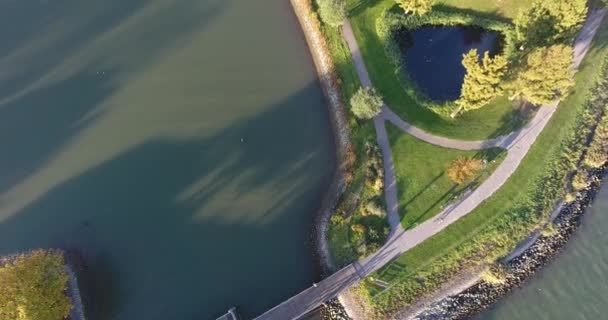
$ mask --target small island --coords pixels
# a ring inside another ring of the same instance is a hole
[[[80,295],[80,291],[73,266],[68,262],[63,252],[58,250],[43,250],[39,249],[24,253],[5,257],[0,260],[0,316],[4,319],[27,320],[85,320],[84,311]]]

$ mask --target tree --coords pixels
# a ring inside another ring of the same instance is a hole
[[[352,96],[350,101],[351,109],[355,116],[361,119],[369,119],[373,118],[380,113],[383,105],[384,104],[380,96],[374,88],[366,87],[368,88],[361,88]]]
[[[317,0],[317,4],[319,9],[319,13],[321,18],[323,22],[334,27],[338,27],[341,26],[346,18],[346,6],[344,0]]]
[[[435,3],[435,0],[396,0],[397,3],[406,13],[416,15],[424,15],[431,11]]]
[[[461,184],[472,179],[483,166],[483,162],[482,160],[464,157],[459,157],[447,168],[447,173],[450,178],[453,182],[457,184]]]
[[[18,256],[6,262],[0,269],[0,319],[29,320],[62,320],[67,317],[72,307],[69,299],[65,294],[67,287],[68,276],[65,271],[62,253],[49,251],[37,250],[24,255]]]
[[[462,63],[466,70],[466,73],[462,87],[461,97],[457,102],[458,107],[451,117],[455,117],[462,109],[466,111],[481,108],[503,92],[502,83],[504,77],[507,71],[508,63],[507,59],[501,55],[497,55],[492,59],[486,50],[480,65],[479,61],[479,57],[476,49],[473,49],[464,55]]]
[[[536,0],[528,8],[521,11],[515,19],[516,33],[519,41],[526,43],[527,47],[540,46],[546,46],[561,42],[567,42],[574,36],[577,30],[582,24],[585,18],[587,11],[586,0]]]
[[[555,45],[547,48],[543,47],[536,49],[526,56],[519,72],[512,86],[514,92],[510,99],[522,98],[536,105],[542,105],[551,103],[563,99],[574,84],[573,80],[574,72],[572,68],[573,58],[573,50],[570,46],[564,45]]]

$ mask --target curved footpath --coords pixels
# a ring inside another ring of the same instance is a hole
[[[341,292],[422,242],[436,234],[469,213],[498,190],[515,171],[538,136],[554,114],[557,104],[552,104],[541,108],[532,121],[522,129],[504,137],[495,140],[471,142],[448,139],[434,136],[412,126],[394,116],[387,106],[374,121],[378,142],[382,150],[384,161],[386,199],[392,231],[387,242],[380,250],[368,257],[349,265],[254,319],[297,319],[307,314],[324,302],[336,296]],[[494,143],[508,150],[508,156],[488,179],[466,197],[446,209],[435,218],[427,221],[412,229],[405,231],[401,226],[399,220],[396,181],[390,145],[384,125],[385,121],[396,122],[401,129],[427,142],[451,148],[486,147]],[[580,34],[575,41],[574,46],[575,55],[573,68],[578,68],[589,48],[608,9],[591,12]],[[347,20],[343,27],[344,35],[350,50],[363,86],[370,86],[371,82],[350,25]]]

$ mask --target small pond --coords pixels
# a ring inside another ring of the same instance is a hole
[[[411,31],[401,32],[399,44],[405,64],[404,72],[426,96],[436,101],[446,101],[455,100],[460,97],[462,83],[466,72],[461,62],[463,55],[472,49],[477,49],[479,53],[489,51],[491,55],[498,53],[501,47],[500,34],[476,27],[464,26],[454,27],[426,27]]]

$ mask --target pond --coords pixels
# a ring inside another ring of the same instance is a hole
[[[107,0],[101,1],[55,0],[51,1],[0,1],[0,16],[7,27],[0,29],[0,190],[0,255],[47,247],[73,249],[84,258],[86,281],[92,297],[90,320],[174,319],[179,320],[214,319],[235,305],[245,318],[252,318],[318,281],[310,236],[314,216],[329,185],[335,167],[333,140],[326,106],[302,33],[288,1],[192,0]]]
[[[481,55],[488,50],[492,56],[500,51],[500,33],[488,31],[477,27],[464,26],[446,27],[429,26],[412,31],[404,31],[400,33],[399,44],[405,66],[402,71],[406,77],[413,81],[419,91],[434,101],[451,101],[459,98],[464,77],[466,72],[462,64],[462,56],[472,49],[477,49]]]

